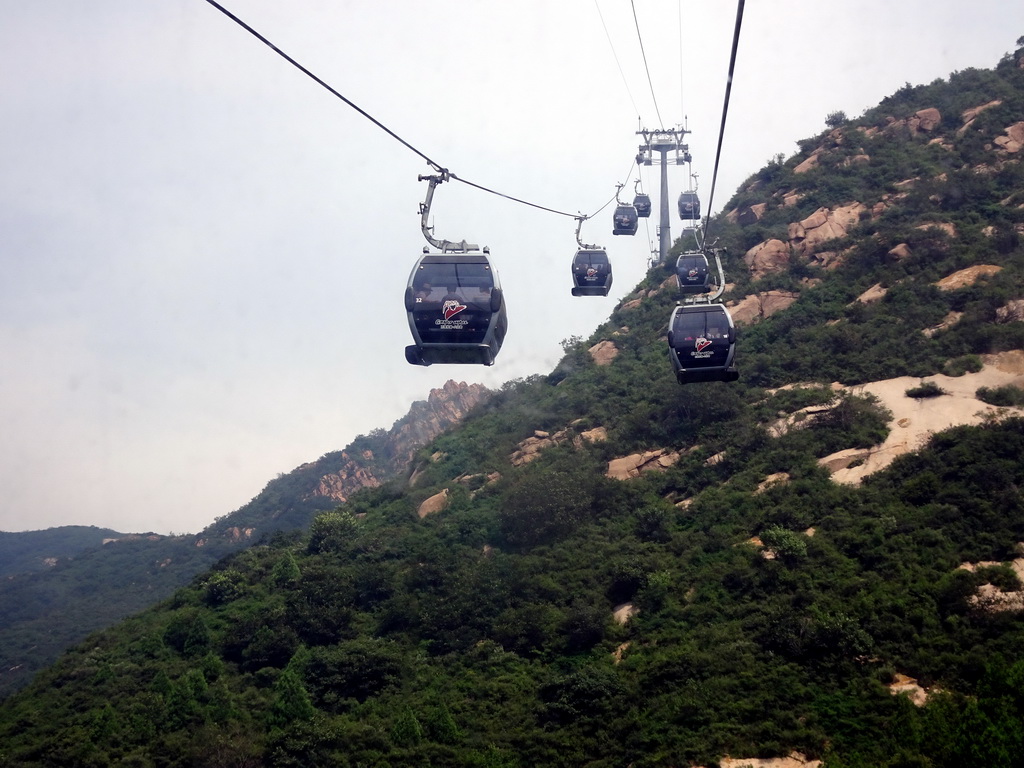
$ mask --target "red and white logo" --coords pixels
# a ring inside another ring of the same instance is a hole
[[[695,341],[695,349],[698,353],[702,351],[706,348],[711,345],[712,342],[708,339],[704,337],[698,337]]]
[[[467,306],[462,304],[457,300],[452,299],[444,301],[442,308],[443,315],[445,320],[449,320],[454,316],[467,308]]]
[[[598,271],[597,269],[593,267],[589,267],[586,274],[588,278],[592,278],[597,276]]]

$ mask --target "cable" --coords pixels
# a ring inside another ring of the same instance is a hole
[[[633,105],[634,110],[637,114],[639,119],[640,113],[629,87],[628,81],[623,71],[620,63],[613,43],[599,6],[598,0],[593,0],[603,27],[616,64],[621,76],[628,95]]]
[[[679,49],[680,79],[680,114],[686,115],[684,96],[684,67],[683,44],[683,27],[682,4],[682,0],[678,0],[678,15]]]
[[[427,162],[435,170],[444,175],[485,192],[522,204],[560,215],[576,218],[577,215],[537,204],[502,193],[459,177],[445,168],[397,134],[284,52],[257,31],[214,0],[205,0],[211,5],[270,48],[284,59],[389,135]]]
[[[705,243],[710,240],[708,233],[710,229],[712,204],[716,185],[728,109],[737,53],[744,6],[744,0],[738,0],[736,20],[726,87],[720,131],[718,140],[711,187],[707,209],[708,224],[704,232]]]
[[[641,35],[634,1],[630,0],[637,33],[649,85],[656,112],[659,122],[659,126],[663,129],[664,123],[661,117],[654,91],[653,85],[649,69]]]

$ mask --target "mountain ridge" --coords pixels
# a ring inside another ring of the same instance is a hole
[[[924,87],[905,87],[857,120],[830,114],[828,130],[762,168],[725,208],[765,206],[761,215],[713,218],[731,285],[726,301],[773,292],[797,295],[786,307],[756,313],[738,334],[738,383],[677,385],[666,356],[666,320],[677,299],[658,265],[588,339],[570,339],[554,372],[509,382],[419,452],[414,475],[363,488],[312,521],[308,535],[280,536],[235,552],[167,600],[72,649],[27,688],[0,704],[0,740],[11,765],[233,765],[668,766],[762,765],[785,756],[801,765],[958,768],[964,765],[1019,765],[1024,751],[1024,623],[1016,565],[1024,535],[1024,419],[1016,416],[1024,395],[1013,379],[973,380],[965,376],[1024,353],[1024,322],[1011,310],[1024,296],[1024,211],[1014,197],[1024,185],[1024,162],[997,141],[1024,111],[1024,48],[989,71],[970,70]],[[995,411],[978,425],[950,427],[855,484],[837,482],[822,462],[842,451],[872,451],[904,427],[868,383],[887,382],[901,402],[947,398],[942,375]],[[806,224],[857,203],[856,222],[806,248]],[[856,124],[894,126],[853,143],[829,143],[811,166],[796,171],[835,128]],[[744,261],[751,249],[775,239],[790,249],[780,270]],[[650,455],[651,469],[608,476],[612,461]],[[974,281],[941,281],[980,264],[1001,267]],[[962,110],[997,100],[960,135]],[[934,107],[930,130],[910,118]]]

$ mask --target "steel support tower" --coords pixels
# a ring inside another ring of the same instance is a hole
[[[688,151],[688,145],[683,143],[686,134],[691,131],[681,128],[653,130],[641,129],[636,133],[644,138],[644,143],[640,145],[636,164],[649,166],[658,163],[661,167],[660,190],[660,220],[658,229],[659,245],[655,263],[663,264],[668,258],[672,243],[671,238],[667,169],[670,164],[678,165],[691,162],[692,158]],[[675,152],[674,162],[670,162],[668,152]],[[654,151],[660,154],[660,158],[656,161],[653,156]]]

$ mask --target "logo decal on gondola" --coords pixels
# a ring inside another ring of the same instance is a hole
[[[697,352],[701,352],[706,348],[711,345],[712,342],[708,339],[704,337],[698,337],[695,341],[695,348]]]
[[[467,306],[454,299],[444,301],[442,307],[442,311],[445,321],[449,320],[454,316],[467,308]]]
[[[697,268],[689,269],[688,276],[691,279],[695,279],[698,275],[698,270]]]

